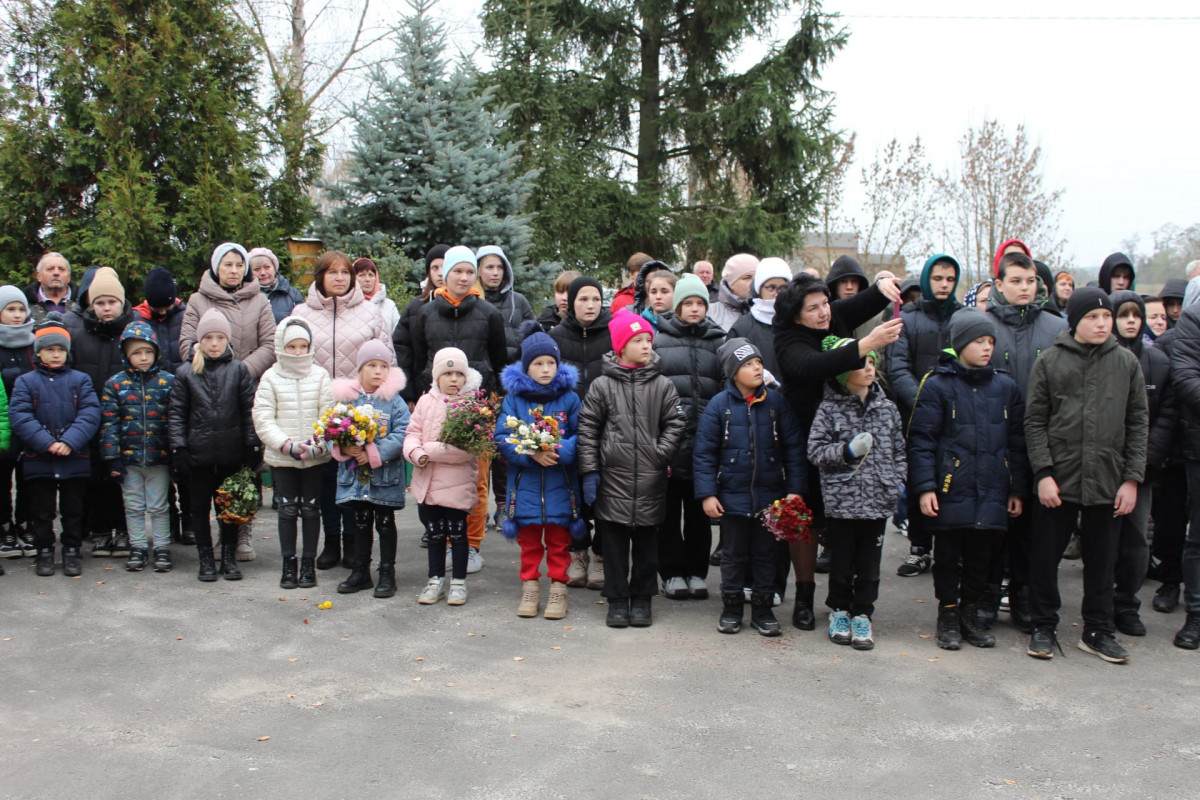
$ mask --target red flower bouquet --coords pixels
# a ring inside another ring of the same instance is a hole
[[[811,528],[813,518],[812,513],[800,495],[787,499],[777,500],[758,514],[765,526],[779,541],[791,543],[809,543],[813,540]]]

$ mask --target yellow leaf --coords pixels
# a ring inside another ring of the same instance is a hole
[[[262,736],[257,738],[257,741],[261,742],[266,741],[267,741],[272,737],[268,736]]]
[[[289,658],[288,661],[293,663],[298,661],[298,659],[296,658]]]
[[[520,656],[512,658],[515,661],[522,661],[525,659],[522,657],[518,657]]]
[[[931,638],[931,634],[919,634],[919,638],[923,639],[927,639]]]

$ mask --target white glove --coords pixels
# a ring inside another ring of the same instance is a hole
[[[847,446],[847,448],[852,455],[857,458],[862,458],[868,453],[873,444],[873,437],[871,433],[867,432],[863,432],[853,437]]]

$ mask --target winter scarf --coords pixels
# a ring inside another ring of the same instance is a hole
[[[14,349],[31,346],[34,338],[33,333],[34,320],[31,316],[26,322],[19,325],[0,325],[0,347]]]

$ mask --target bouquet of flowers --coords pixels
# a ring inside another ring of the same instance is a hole
[[[243,467],[237,472],[225,479],[216,491],[215,503],[218,509],[217,519],[237,526],[246,523],[253,519],[259,506],[259,492],[254,482],[254,471],[247,467]]]
[[[811,527],[813,518],[812,513],[800,495],[789,499],[777,500],[757,515],[763,520],[765,527],[780,541],[791,543],[810,543],[812,539]]]
[[[325,411],[314,425],[315,440],[333,443],[340,448],[351,446],[364,446],[387,434],[387,422],[382,419],[382,414],[369,404],[358,406],[339,402]],[[355,478],[361,483],[369,483],[372,469],[367,465],[358,465]]]
[[[467,451],[477,458],[490,458],[495,454],[496,446],[493,438],[499,402],[495,395],[488,395],[481,390],[446,398],[448,409],[438,437],[439,442]]]
[[[505,422],[505,427],[514,432],[504,440],[512,446],[518,454],[531,455],[561,449],[562,429],[566,422],[566,415],[562,412],[556,415],[545,415],[543,405],[531,410],[532,421],[528,422],[509,414]]]

